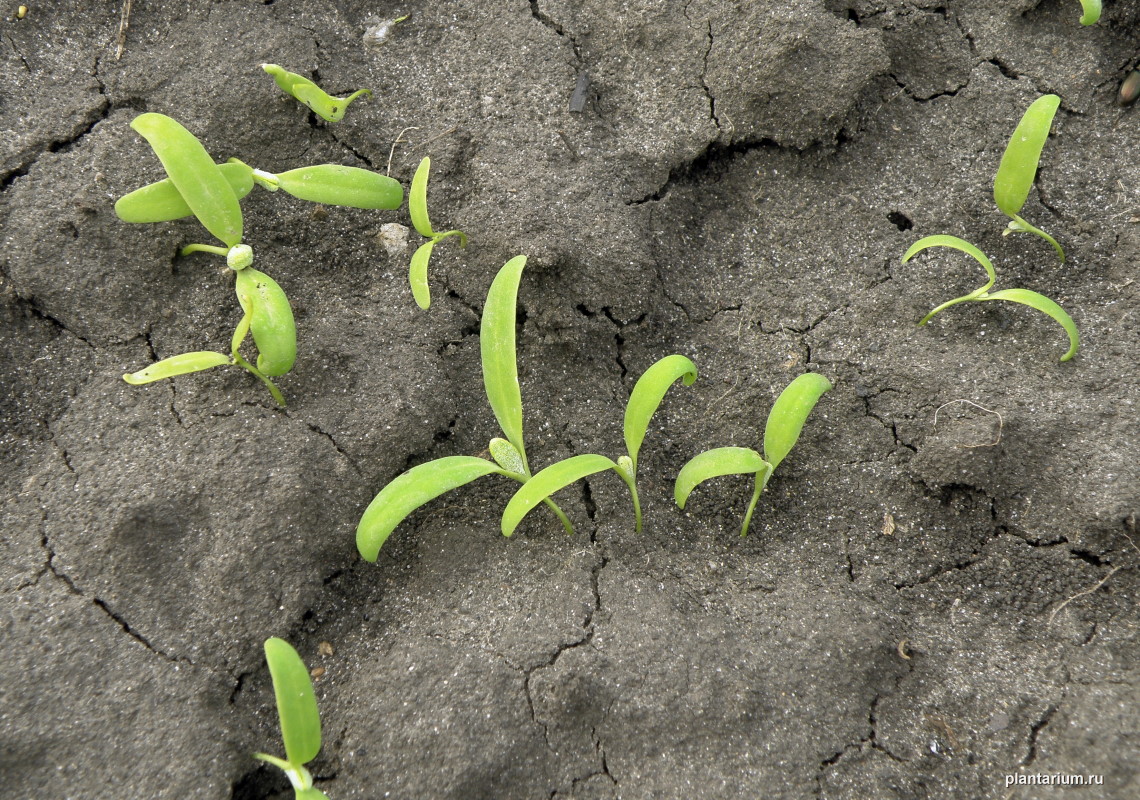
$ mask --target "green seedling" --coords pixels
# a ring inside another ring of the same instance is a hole
[[[244,314],[231,338],[231,355],[210,351],[199,351],[169,357],[137,372],[125,374],[123,378],[128,384],[141,385],[226,365],[238,366],[248,371],[264,383],[277,403],[282,406],[286,405],[283,395],[269,377],[283,375],[292,368],[296,354],[296,333],[292,310],[284,291],[272,278],[252,268],[252,250],[246,245],[238,245],[227,253],[227,263],[236,273],[236,293]],[[250,333],[259,352],[256,367],[241,355],[240,348]],[[207,245],[190,245],[187,249],[215,252],[222,249]]]
[[[336,98],[329,95],[312,81],[300,75],[287,71],[275,64],[261,64],[262,69],[272,77],[281,90],[306,106],[320,117],[329,122],[335,122],[342,119],[348,107],[354,100],[362,95],[371,95],[371,90],[361,89],[344,98]]]
[[[327,795],[313,787],[313,779],[305,765],[316,757],[321,747],[321,727],[319,713],[309,672],[296,650],[284,640],[275,637],[266,640],[264,648],[274,689],[279,720],[286,757],[282,758],[262,753],[254,753],[254,758],[272,764],[285,772],[295,792],[296,800],[328,800]]]
[[[786,387],[774,403],[766,422],[763,443],[764,456],[752,449],[737,447],[716,448],[697,455],[683,466],[676,479],[674,494],[677,505],[683,510],[693,489],[701,483],[711,478],[729,475],[754,474],[754,490],[743,521],[741,537],[747,534],[751,519],[759,498],[775,469],[797,442],[806,419],[822,395],[832,388],[831,383],[821,375],[808,373],[799,376]]]
[[[1102,11],[1102,4],[1101,0],[1080,0],[1082,8],[1082,15],[1080,19],[1080,23],[1085,26],[1089,26],[1095,24],[1100,18]]]
[[[515,325],[518,287],[527,258],[520,255],[507,262],[500,270],[488,291],[480,327],[480,344],[484,385],[489,403],[505,437],[491,439],[488,449],[493,461],[475,456],[454,456],[437,459],[414,467],[398,476],[383,488],[366,509],[357,527],[356,540],[359,552],[366,561],[374,562],[391,532],[413,511],[442,494],[490,474],[505,476],[524,484],[532,478],[525,450],[521,396],[517,370]],[[574,532],[569,519],[553,501],[547,498],[544,502],[560,520],[568,533]]]
[[[409,280],[415,301],[423,309],[428,309],[430,305],[430,293],[427,276],[428,263],[435,244],[449,236],[458,236],[460,248],[467,247],[467,237],[462,231],[454,230],[443,232],[435,232],[429,218],[427,206],[427,187],[430,168],[430,158],[424,157],[414,174],[409,194],[409,214],[414,227],[423,236],[430,240],[417,249],[412,258],[409,273]]]
[[[996,280],[996,272],[989,258],[975,246],[957,237],[946,235],[936,235],[923,238],[916,242],[907,250],[902,259],[904,264],[922,250],[937,246],[949,247],[967,253],[980,263],[987,273],[988,279],[984,285],[968,294],[943,303],[932,310],[918,324],[925,325],[934,315],[947,308],[963,302],[976,301],[1006,300],[1028,306],[1042,312],[1059,323],[1068,335],[1070,347],[1060,360],[1067,361],[1075,355],[1079,346],[1078,331],[1071,317],[1054,301],[1033,291],[1022,289],[1011,289],[989,292]]]
[[[692,385],[697,377],[697,369],[688,358],[680,355],[670,355],[650,366],[636,383],[627,405],[624,421],[624,432],[627,454],[619,457],[616,462],[602,455],[588,454],[573,456],[544,468],[522,486],[510,500],[503,514],[501,528],[504,536],[510,536],[527,513],[556,492],[585,477],[609,469],[617,473],[626,484],[630,492],[634,510],[636,533],[642,530],[642,514],[636,484],[637,457],[651,419],[669,388],[680,378],[686,386]]]
[[[1060,104],[1060,98],[1055,95],[1044,95],[1031,104],[1017,126],[1002,157],[994,182],[994,199],[999,209],[1012,219],[1002,235],[1014,232],[1026,232],[1035,234],[1050,243],[1056,251],[1061,261],[1065,261],[1064,251],[1052,236],[1028,223],[1019,216],[1034,182],[1042,149],[1048,136],[1052,121]]]

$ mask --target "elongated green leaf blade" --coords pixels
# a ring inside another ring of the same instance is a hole
[[[121,197],[115,204],[115,212],[120,219],[129,223],[153,223],[177,220],[194,214],[171,180],[167,178],[140,188]],[[253,188],[252,169],[243,163],[229,162],[216,165],[239,200],[245,197]]]
[[[422,235],[429,238],[435,235],[428,215],[427,200],[427,187],[430,170],[430,157],[423,157],[414,175],[409,192],[409,215],[416,230]]]
[[[1100,18],[1102,11],[1102,4],[1101,0],[1081,0],[1082,9],[1083,11],[1080,23],[1085,26],[1089,26],[1095,24]]]
[[[697,378],[697,369],[690,359],[677,354],[664,357],[649,367],[638,380],[634,387],[627,405],[624,420],[624,436],[627,449],[635,471],[639,449],[642,444],[652,417],[661,403],[666,392],[679,379],[683,379],[684,386],[691,386]]]
[[[1068,336],[1070,345],[1069,350],[1059,359],[1063,362],[1072,358],[1079,349],[1079,337],[1077,328],[1071,317],[1054,301],[1038,293],[1024,289],[1008,289],[986,295],[980,300],[1005,300],[1029,306],[1049,316],[1061,325]]]
[[[291,306],[282,288],[269,276],[250,267],[235,272],[237,296],[243,309],[249,314],[249,328],[259,353],[257,360],[258,371],[270,376],[283,375],[291,370],[296,358],[296,328]]]
[[[820,374],[806,373],[799,376],[786,387],[777,399],[770,412],[766,423],[764,439],[764,450],[766,459],[774,470],[796,444],[807,417],[815,406],[820,396],[832,388],[831,383]]]
[[[902,258],[902,263],[906,263],[916,254],[928,248],[938,246],[949,247],[967,253],[980,263],[987,273],[988,281],[984,286],[977,290],[973,296],[978,296],[990,288],[996,280],[996,273],[991,261],[980,249],[968,242],[958,237],[949,235],[933,235],[922,238],[910,246]]]
[[[740,474],[756,474],[767,466],[759,453],[752,449],[737,447],[722,447],[709,450],[699,454],[686,463],[678,474],[675,482],[674,493],[675,503],[683,510],[690,494],[700,483],[715,477]]]
[[[439,459],[419,465],[403,473],[385,486],[367,507],[357,527],[356,540],[361,557],[370,562],[376,561],[380,549],[393,530],[413,511],[426,503],[447,492],[488,474],[506,474],[499,466],[485,459],[468,456],[453,456]]]
[[[1008,216],[1012,217],[1018,214],[1024,205],[1035,178],[1042,149],[1047,139],[1052,121],[1061,101],[1058,96],[1050,94],[1040,97],[1031,104],[1017,126],[1002,157],[994,182],[994,198],[999,209]]]
[[[219,366],[231,364],[230,358],[222,353],[210,351],[196,351],[178,355],[161,360],[137,372],[123,375],[124,382],[134,385],[141,385],[172,377],[189,374]]]
[[[516,256],[502,267],[491,285],[485,302],[480,329],[480,345],[484,384],[489,403],[505,436],[516,448],[527,464],[523,435],[523,422],[521,393],[517,374],[515,325],[518,287],[526,261],[526,256]]]
[[[502,517],[501,528],[504,536],[511,536],[523,518],[535,507],[559,490],[585,477],[607,469],[617,469],[616,463],[604,456],[593,454],[585,454],[572,457],[548,466],[525,482],[508,503]]]
[[[426,310],[430,307],[430,290],[428,280],[428,267],[430,259],[436,240],[432,239],[420,246],[415,252],[412,257],[409,270],[409,280],[413,297],[420,308]]]
[[[241,242],[242,234],[242,216],[239,201],[228,181],[201,144],[186,128],[172,118],[156,113],[144,113],[133,120],[130,126],[147,140],[158,157],[175,187],[193,213],[209,232],[231,248]]]
[[[403,188],[396,180],[372,171],[355,167],[330,164],[323,164],[291,170],[278,174],[279,188],[296,197],[313,202],[364,209],[398,209],[403,201]]]
[[[265,640],[264,649],[274,688],[278,712],[287,760],[295,765],[303,765],[315,758],[321,747],[321,730],[319,713],[308,669],[294,648],[284,640],[275,637]]]

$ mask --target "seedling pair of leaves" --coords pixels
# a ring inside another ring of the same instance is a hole
[[[253,757],[278,767],[284,771],[294,789],[296,800],[328,800],[327,795],[313,787],[313,779],[305,765],[316,757],[321,747],[321,727],[319,713],[309,672],[296,650],[284,640],[274,637],[265,641],[264,648],[274,689],[281,731],[286,755],[285,759],[263,753],[255,753]]]
[[[984,285],[966,295],[948,301],[931,310],[918,324],[923,326],[937,313],[956,304],[972,301],[1004,300],[1029,306],[1049,316],[1062,326],[1069,338],[1069,350],[1060,358],[1062,362],[1071,359],[1079,349],[1079,338],[1076,326],[1070,316],[1055,302],[1049,298],[1033,291],[1018,288],[989,292],[996,281],[996,272],[990,260],[979,248],[955,236],[935,235],[918,240],[908,249],[901,260],[905,263],[924,249],[937,246],[948,247],[967,253],[980,263],[987,273],[988,279]]]
[[[523,414],[517,370],[515,324],[518,286],[527,259],[523,255],[509,260],[495,277],[486,299],[480,329],[480,344],[484,385],[488,400],[505,438],[493,438],[488,446],[492,460],[471,456],[450,456],[412,467],[385,486],[366,509],[357,528],[357,546],[363,558],[374,562],[387,537],[411,512],[442,494],[492,473],[516,480],[523,485],[506,505],[500,526],[504,536],[511,536],[523,518],[540,503],[548,506],[558,517],[568,533],[574,532],[570,522],[550,496],[580,479],[608,469],[614,470],[629,487],[635,511],[635,528],[641,529],[641,512],[636,487],[637,458],[650,421],[670,386],[680,378],[688,386],[696,380],[696,369],[690,360],[678,354],[661,359],[644,373],[635,386],[626,409],[624,427],[627,454],[614,461],[602,455],[588,454],[570,457],[532,475],[523,440]]]
[[[683,510],[691,493],[698,485],[711,478],[729,475],[754,474],[754,489],[743,520],[741,537],[747,534],[751,519],[760,496],[777,466],[784,460],[797,442],[807,418],[822,395],[833,387],[823,375],[807,373],[797,377],[781,393],[772,407],[766,422],[763,443],[764,456],[752,449],[737,447],[722,447],[706,451],[696,456],[684,465],[676,478],[674,490],[675,503]]]

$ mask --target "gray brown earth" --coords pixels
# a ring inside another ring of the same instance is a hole
[[[1140,54],[1140,5],[1110,1],[1098,26],[1081,28],[1076,0],[708,2],[134,2],[121,58],[116,56],[120,1],[4,6],[2,41],[0,326],[0,542],[0,780],[5,798],[291,798],[285,779],[249,754],[281,751],[262,641],[284,636],[314,669],[326,740],[312,771],[330,798],[1132,798],[1140,796],[1139,360],[1140,112],[1114,107],[1115,87]],[[246,241],[295,303],[301,350],[282,411],[250,375],[232,368],[137,388],[119,376],[175,352],[225,348],[239,313],[229,277],[212,256],[177,257],[177,247],[205,236],[194,221],[128,226],[113,215],[114,198],[163,174],[147,145],[127,126],[143,110],[176,116],[221,160],[233,155],[273,172],[323,161],[388,170],[406,184],[421,156],[433,157],[432,219],[472,236],[468,250],[441,243],[431,263],[432,309],[416,308],[405,280],[410,251],[390,256],[375,236],[407,213],[324,208],[258,190],[245,201]],[[536,512],[509,541],[497,529],[511,487],[487,478],[413,514],[370,565],[355,553],[354,525],[375,492],[407,467],[439,456],[480,453],[498,432],[480,383],[477,321],[496,269],[517,253],[530,256],[520,292],[519,366],[532,464],[592,451],[620,455],[623,405],[637,376],[663,354],[684,353],[699,365],[700,380],[669,392],[642,451],[640,486],[648,524],[634,535],[628,496],[614,475],[598,475],[558,496],[577,533]],[[722,444],[756,447],[775,394],[805,369],[834,381],[761,501],[748,538],[736,535],[750,486],[728,477],[700,486],[683,513],[672,502],[672,479],[688,457]],[[1064,98],[1024,216],[1063,242],[1067,264],[1035,237],[1004,237],[990,182],[1021,111],[1046,91]],[[916,328],[926,310],[981,283],[976,263],[945,251],[899,264],[909,243],[935,232],[966,237],[994,258],[1001,282],[1053,296],[1080,325],[1082,352],[1066,364],[1061,328],[1028,308],[998,303],[961,305]],[[257,66],[268,60],[313,77],[334,94],[371,87],[340,124],[326,125],[279,92]],[[1006,775],[1102,775],[1096,788],[1008,787]],[[366,31],[408,13],[379,45]],[[589,80],[581,111],[569,110],[582,74]]]

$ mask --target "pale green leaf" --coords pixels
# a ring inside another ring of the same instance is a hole
[[[301,199],[318,203],[364,209],[398,209],[403,200],[403,187],[394,179],[370,170],[355,167],[330,164],[322,164],[287,171],[277,175],[279,189]]]
[[[115,204],[115,212],[120,219],[129,223],[155,223],[175,220],[194,215],[192,211],[171,180],[167,178],[140,188],[120,198]],[[216,165],[239,200],[245,197],[253,187],[252,170],[249,166],[239,162],[229,162]]]
[[[427,310],[430,306],[430,289],[428,281],[428,267],[430,259],[436,240],[431,239],[416,249],[411,259],[409,271],[409,280],[414,300],[421,309]]]
[[[627,449],[635,473],[638,454],[652,417],[661,403],[666,392],[679,379],[683,379],[684,386],[691,386],[697,378],[697,370],[691,360],[681,355],[670,355],[661,359],[649,367],[638,380],[631,394],[626,408],[624,420],[624,436]]]
[[[296,359],[296,333],[295,322],[291,306],[283,290],[273,279],[258,270],[249,267],[236,272],[236,290],[240,305],[249,316],[249,327],[258,350],[257,367],[263,373],[270,376],[280,376],[290,371]]]
[[[231,248],[241,242],[242,234],[242,216],[239,201],[228,181],[201,144],[189,131],[176,121],[162,114],[144,113],[133,120],[130,126],[147,140],[158,157],[175,187],[193,213],[207,230]]]
[[[321,746],[321,729],[318,709],[308,669],[294,648],[282,639],[274,637],[266,640],[264,646],[266,658],[272,679],[287,759],[294,765],[303,765],[315,758]]]
[[[1020,213],[1035,179],[1041,152],[1047,139],[1054,116],[1060,105],[1060,97],[1050,94],[1039,98],[1027,109],[1015,130],[1002,157],[994,182],[994,198],[999,209],[1008,216],[1013,217]]]
[[[415,229],[422,235],[429,238],[435,236],[428,214],[427,201],[427,187],[430,170],[430,157],[423,157],[413,177],[409,193],[409,215]]]
[[[821,395],[833,387],[823,375],[808,373],[799,376],[786,387],[777,399],[770,412],[766,424],[764,438],[764,448],[765,458],[774,470],[796,444],[806,419],[816,404]]]
[[[123,375],[123,380],[132,385],[141,385],[168,378],[197,372],[231,363],[230,358],[222,353],[210,351],[195,351],[174,356],[161,360],[137,372]]]
[[[700,453],[685,464],[680,471],[675,481],[674,498],[679,508],[684,509],[690,494],[698,485],[709,479],[728,475],[747,474],[756,474],[769,467],[758,452],[752,449],[737,447],[720,447]]]
[[[309,79],[295,73],[289,72],[275,64],[262,64],[262,69],[273,77],[279,88],[302,103],[319,116],[332,123],[342,119],[350,103],[359,96],[372,93],[367,89],[361,89],[344,98],[332,97]]]
[[[520,255],[510,260],[500,269],[487,294],[480,326],[480,342],[483,379],[489,403],[505,436],[522,456],[525,465],[527,461],[523,437],[523,419],[521,393],[517,374],[515,325],[518,287],[527,258]]]
[[[616,463],[604,456],[593,454],[585,454],[572,457],[551,465],[537,473],[523,484],[508,503],[502,517],[501,529],[504,536],[511,536],[526,514],[559,490],[585,477],[607,469],[617,469]]]
[[[1049,298],[1035,292],[1024,289],[1007,289],[983,296],[980,300],[1004,300],[1022,304],[1033,308],[1049,316],[1063,327],[1068,336],[1070,345],[1068,351],[1059,359],[1063,362],[1071,359],[1076,353],[1079,347],[1079,339],[1077,327],[1071,317],[1054,301]]]
[[[478,478],[492,473],[506,475],[505,471],[490,461],[472,456],[450,456],[419,465],[401,474],[382,489],[366,509],[357,527],[356,538],[358,550],[364,559],[371,562],[376,561],[380,549],[392,531],[414,510],[448,491],[464,485]]]
[[[1081,24],[1087,26],[1095,24],[1100,18],[1102,11],[1102,4],[1101,0],[1080,0],[1083,12],[1080,21]]]

